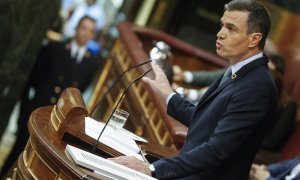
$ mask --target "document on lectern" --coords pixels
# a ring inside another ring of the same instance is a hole
[[[94,170],[95,173],[102,175],[110,179],[117,180],[154,180],[156,179],[152,177],[137,171],[116,163],[112,161],[108,160],[96,155],[91,153],[75,147],[68,144],[66,147],[65,152],[69,155],[71,156],[75,163],[81,166],[85,167],[89,169]]]
[[[103,144],[119,152],[124,155],[130,156],[134,156],[139,159],[143,161],[143,157],[139,154],[140,150],[138,146],[135,141],[127,136],[126,136],[118,130],[115,129],[110,126],[107,126],[100,138],[99,141]],[[104,123],[99,122],[89,117],[85,117],[85,133],[96,140],[101,132],[104,126]]]

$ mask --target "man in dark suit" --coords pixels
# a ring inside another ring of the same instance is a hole
[[[144,162],[136,160],[131,157],[120,157],[111,159],[116,162],[145,173],[153,176],[159,179],[179,179],[230,180],[247,180],[253,159],[259,147],[277,106],[275,85],[268,69],[268,58],[262,53],[271,24],[270,16],[267,10],[262,4],[255,1],[247,0],[248,1],[234,0],[225,5],[225,11],[221,19],[221,28],[217,35],[216,50],[217,54],[229,60],[231,65],[226,71],[224,75],[214,81],[196,107],[191,104],[183,98],[173,92],[162,71],[157,65],[153,65],[155,76],[154,80],[145,77],[143,80],[162,96],[167,101],[167,110],[168,114],[189,127],[185,142],[182,147],[178,156],[170,158],[163,158],[150,165]]]
[[[253,164],[251,169],[250,176],[250,180],[284,180],[282,179],[289,180],[299,180],[300,178],[300,156],[297,157],[293,159],[278,163],[271,164],[267,166],[265,165],[261,165]]]
[[[22,95],[20,110],[20,115],[18,121],[18,133],[16,142],[1,171],[1,175],[5,175],[11,166],[17,159],[19,155],[23,150],[26,144],[29,134],[27,128],[28,119],[33,110],[39,107],[49,105],[55,105],[62,91],[69,87],[76,87],[82,92],[85,90],[91,81],[98,67],[98,57],[92,53],[90,49],[86,46],[88,41],[94,38],[96,25],[95,20],[85,15],[80,21],[76,29],[76,34],[72,39],[62,42],[49,42],[46,46],[42,47],[38,56],[34,67],[29,78]]]

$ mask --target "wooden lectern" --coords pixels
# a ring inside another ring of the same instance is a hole
[[[14,168],[13,179],[87,179],[91,177],[102,179],[102,177],[96,175],[92,172],[85,169],[81,168],[75,164],[65,155],[64,151],[66,144],[81,144],[83,148],[87,148],[87,146],[77,141],[67,140],[65,136],[67,131],[71,129],[78,132],[78,138],[84,134],[84,117],[87,116],[87,111],[84,105],[81,94],[76,88],[65,89],[58,102],[55,106],[43,107],[37,109],[31,114],[28,125],[29,127],[30,137],[24,150],[18,159],[17,168]]]
[[[71,158],[64,152],[67,144],[75,146],[87,151],[90,151],[96,140],[85,134],[84,125],[84,118],[88,115],[79,90],[75,88],[67,88],[62,94],[58,102],[55,106],[42,107],[37,109],[31,114],[28,125],[29,127],[30,137],[24,150],[18,159],[17,166],[14,170],[13,175],[13,179],[95,179],[105,179],[104,177],[94,173],[91,171],[75,164]],[[164,147],[151,144],[143,145],[143,149],[147,152],[151,152],[156,156],[149,157],[149,159],[172,156],[178,153]],[[97,148],[98,148],[97,154],[103,157],[114,157],[122,154],[107,146],[105,144],[99,143]]]

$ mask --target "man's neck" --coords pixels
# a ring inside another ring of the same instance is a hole
[[[232,72],[233,74],[235,73],[244,66],[249,63],[259,58],[263,57],[263,53],[262,52],[258,52],[257,54],[251,56],[246,59],[242,60],[244,61],[239,61],[236,63],[231,65]]]
[[[251,57],[256,55],[257,54],[263,52],[257,48],[258,49],[254,49],[250,51],[240,59],[235,59],[233,60],[229,59],[230,64],[233,65],[237,63],[245,60]]]
[[[76,44],[78,48],[80,48],[86,45],[81,43],[80,43],[75,39],[73,39],[74,43]]]

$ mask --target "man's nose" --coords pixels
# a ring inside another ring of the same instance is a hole
[[[226,35],[224,31],[224,29],[223,26],[217,34],[218,39],[223,39],[227,36]]]

